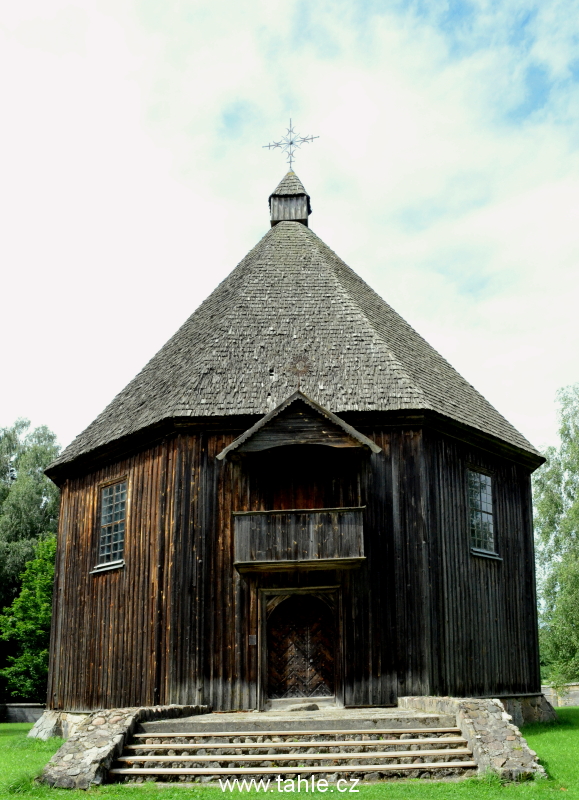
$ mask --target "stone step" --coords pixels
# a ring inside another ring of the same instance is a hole
[[[203,755],[126,755],[120,756],[117,761],[127,763],[152,762],[164,763],[177,761],[182,762],[212,762],[229,763],[234,762],[245,763],[269,761],[281,762],[298,760],[303,761],[328,760],[333,762],[356,759],[368,760],[426,757],[454,758],[459,755],[472,756],[472,751],[467,748],[454,748],[450,750],[396,751],[383,751],[340,753],[294,753],[286,754],[274,753],[243,755],[234,754],[226,755],[221,754]]]
[[[113,775],[134,777],[147,775],[154,776],[219,776],[238,775],[248,778],[268,775],[272,776],[290,774],[294,775],[329,774],[358,774],[362,775],[373,772],[386,773],[409,771],[415,770],[421,773],[434,771],[459,770],[463,771],[476,769],[476,762],[472,760],[467,761],[400,764],[371,764],[357,765],[331,766],[318,766],[298,767],[287,765],[282,767],[222,768],[211,767],[201,768],[125,768],[115,767],[110,770],[108,774]]]
[[[282,774],[306,776],[351,775],[361,778],[382,773],[391,777],[441,777],[471,775],[476,767],[473,756],[454,719],[433,715],[399,717],[374,715],[296,720],[289,714],[284,717],[263,715],[254,725],[251,716],[242,712],[244,719],[232,726],[230,714],[223,715],[229,724],[214,722],[195,724],[191,718],[180,724],[176,720],[141,726],[109,772],[112,779],[141,782],[145,780],[178,781],[195,780],[210,781],[222,776],[269,777]]]
[[[145,743],[127,745],[125,750],[196,750],[200,749],[213,750],[240,749],[244,750],[259,749],[278,749],[288,750],[307,747],[326,748],[339,746],[341,750],[352,747],[360,747],[361,743],[365,747],[384,747],[387,742],[387,747],[418,746],[437,744],[450,748],[454,745],[464,745],[468,742],[459,736],[435,738],[384,739],[346,740],[317,741],[279,742],[265,741],[261,743],[249,742],[226,743],[222,742],[216,743],[201,742],[189,743],[177,743],[173,742],[168,744],[154,743],[148,738]]]
[[[422,727],[406,728],[374,728],[369,729],[359,728],[314,729],[310,728],[289,730],[272,730],[265,728],[258,731],[254,730],[200,731],[191,731],[185,732],[178,730],[160,732],[156,731],[138,732],[133,735],[134,739],[189,738],[200,738],[205,737],[216,738],[221,737],[230,738],[267,736],[272,737],[323,736],[350,736],[354,735],[393,736],[428,734],[455,734],[460,733],[460,728],[454,727],[426,728]]]
[[[400,714],[346,715],[338,713],[329,714],[321,711],[308,713],[300,712],[277,715],[268,712],[264,713],[214,714],[202,715],[194,717],[142,723],[139,729],[139,733],[174,735],[178,733],[186,735],[214,734],[218,733],[242,735],[257,735],[271,732],[275,727],[276,735],[308,731],[326,733],[337,731],[346,732],[367,732],[387,728],[401,732],[427,728],[432,730],[453,728],[456,724],[456,718],[450,715],[422,714]],[[237,716],[241,719],[231,719]]]

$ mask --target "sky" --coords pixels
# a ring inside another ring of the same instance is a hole
[[[223,0],[0,0],[0,304],[2,321],[0,427],[22,416],[52,428],[63,446],[80,433],[144,365],[269,228],[267,198],[288,169],[282,153],[262,146],[283,136],[291,116],[298,132],[320,136],[298,152],[295,170],[313,199],[310,226],[538,448],[557,441],[556,391],[579,380],[579,0],[331,0],[278,2]]]

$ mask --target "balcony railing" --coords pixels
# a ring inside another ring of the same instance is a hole
[[[363,533],[363,507],[348,508],[301,509],[246,512],[234,512],[234,530],[235,566],[240,572],[254,570],[321,569],[351,568],[359,566],[364,560]]]

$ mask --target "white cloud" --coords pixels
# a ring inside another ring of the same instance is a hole
[[[579,174],[576,85],[572,79],[578,3],[479,2],[471,13],[405,4],[395,13],[372,4],[192,2],[22,0],[0,13],[0,75],[9,76],[0,89],[6,123],[2,130],[0,207],[7,230],[0,243],[3,272],[4,362],[10,385],[0,401],[0,424],[9,424],[19,413],[55,428],[65,444],[101,410],[268,228],[266,198],[285,170],[281,156],[260,147],[280,135],[290,114],[301,132],[321,135],[301,151],[295,168],[313,197],[312,227],[536,444],[555,439],[554,390],[579,379],[575,301],[579,287]]]

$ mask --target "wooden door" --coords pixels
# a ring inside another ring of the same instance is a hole
[[[335,629],[333,612],[324,601],[315,596],[296,594],[282,601],[271,613],[267,625],[268,694],[269,699],[300,697],[321,697],[335,695]]]

